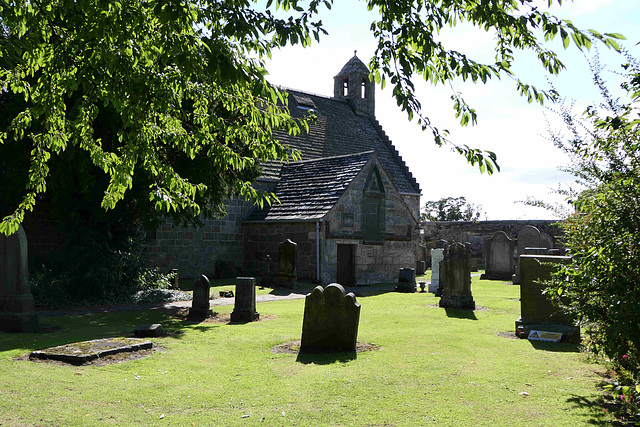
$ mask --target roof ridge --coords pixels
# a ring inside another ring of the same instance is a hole
[[[314,158],[310,159],[291,162],[285,163],[282,165],[285,166],[295,164],[309,163],[329,160],[343,158],[362,156],[366,154],[371,154],[375,155],[375,150],[369,150],[357,153],[353,153],[342,155],[331,156]]]

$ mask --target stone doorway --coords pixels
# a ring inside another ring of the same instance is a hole
[[[337,244],[337,282],[345,287],[355,286],[355,251],[356,245],[346,244]]]

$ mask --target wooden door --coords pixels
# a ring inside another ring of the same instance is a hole
[[[337,282],[345,287],[355,285],[355,245],[343,244],[337,244]]]

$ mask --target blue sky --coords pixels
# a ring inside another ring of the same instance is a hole
[[[546,119],[550,120],[554,130],[562,128],[554,115],[538,105],[529,103],[517,94],[514,82],[507,78],[484,85],[454,83],[455,89],[461,92],[478,113],[478,125],[461,128],[454,116],[450,100],[451,88],[419,82],[417,88],[424,110],[438,128],[447,128],[455,142],[496,152],[502,171],[492,176],[482,175],[459,155],[435,146],[429,133],[423,133],[415,122],[409,122],[391,97],[389,89],[376,88],[376,116],[420,184],[424,201],[463,196],[472,203],[482,205],[483,219],[549,219],[555,216],[544,209],[525,206],[517,202],[532,197],[552,202],[562,202],[562,198],[553,194],[552,190],[573,179],[557,169],[568,161],[548,138]],[[368,29],[376,14],[367,11],[364,2],[355,0],[340,0],[335,3],[331,11],[320,15],[330,35],[308,48],[288,47],[275,53],[267,66],[271,82],[286,87],[331,96],[333,89],[333,77],[352,56],[355,49],[366,64],[375,51],[375,40]],[[621,33],[627,37],[624,46],[640,58],[640,3],[636,0],[577,0],[573,3],[565,0],[562,7],[554,6],[551,11],[562,18],[569,19],[579,28]],[[565,51],[558,39],[551,44],[568,68],[551,81],[566,99],[576,101],[576,112],[598,99],[584,55],[574,47]],[[476,59],[491,61],[492,35],[463,25],[443,32],[442,41],[450,48],[473,54]],[[515,71],[521,79],[546,87],[545,71],[529,56],[522,54],[517,56]],[[602,62],[608,66],[605,75],[615,84],[621,79],[613,72],[620,69],[621,58],[601,45],[599,49]]]

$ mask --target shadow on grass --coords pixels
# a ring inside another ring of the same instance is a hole
[[[530,343],[536,350],[540,350],[552,352],[580,352],[580,345],[572,343],[560,343],[541,341],[529,340]]]
[[[614,426],[618,427],[629,426],[634,426],[639,425],[633,420],[625,420],[620,418],[622,415],[620,406],[614,401],[610,399],[606,399],[603,395],[596,397],[587,397],[574,395],[566,400],[568,405],[582,412],[579,415],[585,418],[585,423],[590,425],[601,426]],[[609,413],[619,417],[615,421],[611,421]]]
[[[311,354],[313,353],[305,353],[299,352],[296,361],[297,362],[304,364],[329,365],[337,362],[342,363],[346,363],[351,361],[357,359],[357,352],[345,352],[323,353]]]
[[[26,351],[31,351],[78,342],[106,338],[133,336],[133,332],[136,327],[141,325],[159,323],[168,334],[168,338],[179,339],[189,330],[206,332],[221,325],[211,323],[207,324],[179,319],[162,310],[140,310],[134,311],[86,314],[69,316],[40,317],[40,333],[0,333],[0,352],[22,349]]]
[[[464,319],[471,320],[478,320],[473,310],[466,310],[449,308],[445,308],[446,313],[447,317],[452,318]]]

